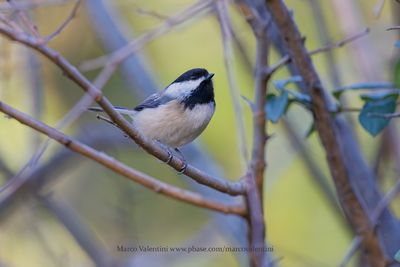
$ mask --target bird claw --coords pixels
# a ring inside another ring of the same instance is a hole
[[[183,165],[179,171],[179,174],[184,174],[184,173],[186,170],[188,165],[186,160],[182,152],[177,148],[173,149],[179,154],[181,159],[183,163]]]
[[[183,163],[183,165],[180,170],[179,173],[180,174],[184,174],[184,172],[185,172],[188,165],[187,164],[186,160],[184,159],[182,159]]]
[[[167,150],[168,156],[168,157],[166,161],[164,161],[164,163],[169,164],[172,160],[173,156],[171,152],[167,149],[166,152]]]

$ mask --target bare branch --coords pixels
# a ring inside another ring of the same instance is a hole
[[[381,200],[376,207],[372,214],[370,219],[371,221],[371,226],[373,229],[378,226],[379,220],[384,211],[390,204],[394,199],[400,192],[400,179],[391,189]],[[338,266],[342,267],[346,267],[352,257],[360,247],[362,243],[362,239],[361,236],[356,236],[353,240],[347,252],[340,265]]]
[[[51,34],[44,38],[43,42],[46,43],[50,42],[50,41],[62,32],[74,18],[76,15],[79,7],[82,0],[77,0],[72,10],[66,20]]]
[[[27,27],[32,34],[37,37],[40,37],[40,35],[38,32],[37,27],[32,21],[27,13],[23,10],[19,10],[18,7],[14,1],[15,0],[9,0],[7,1],[13,9],[17,12],[18,16],[21,20],[23,24]]]
[[[133,169],[111,157],[67,136],[53,128],[52,128],[5,104],[0,101],[0,111],[15,119],[21,123],[30,127],[42,133],[55,140],[69,149],[95,161],[121,175],[144,186],[153,191],[187,203],[221,212],[235,214],[242,216],[246,214],[245,208],[241,205],[228,205],[216,202],[206,199],[202,196],[196,193],[175,187],[166,183],[160,181],[139,171]]]
[[[349,36],[344,39],[332,44],[327,45],[323,47],[313,50],[307,53],[311,56],[324,52],[326,52],[332,50],[336,48],[340,48],[364,36],[368,34],[369,33],[369,29],[367,28],[362,31],[350,36]],[[285,65],[290,62],[291,59],[289,55],[285,55],[277,62],[269,68],[266,68],[265,71],[267,74],[271,75],[276,71]]]
[[[153,10],[149,10],[141,8],[140,6],[136,6],[135,9],[135,11],[139,14],[141,14],[153,17],[161,20],[165,20],[169,19],[169,17],[163,14],[161,14]]]
[[[16,9],[19,10],[23,11],[37,8],[46,6],[57,5],[62,5],[67,3],[72,0],[36,0],[34,1],[28,0],[24,1],[20,1],[14,2],[13,6],[11,6],[7,3],[6,2],[0,3],[0,11],[12,11]]]
[[[400,26],[394,26],[390,27],[386,29],[387,31],[394,30],[399,30],[400,28]]]
[[[367,28],[362,31],[353,35],[350,36],[340,41],[333,44],[331,44],[321,48],[319,48],[308,53],[311,55],[314,55],[319,53],[329,51],[335,48],[339,48],[344,46],[349,43],[353,42],[358,39],[365,36],[370,32],[369,28]]]
[[[117,65],[141,48],[146,44],[158,37],[170,31],[175,27],[192,18],[199,15],[203,11],[210,7],[214,0],[199,0],[194,4],[175,15],[166,20],[163,24],[151,30],[135,39],[127,45],[109,55],[104,56],[84,62],[80,67],[83,70],[90,70],[101,67],[107,65]]]
[[[224,51],[224,61],[227,72],[228,81],[234,107],[235,114],[238,132],[239,132],[239,140],[240,148],[244,161],[242,166],[246,167],[249,159],[248,153],[245,122],[244,121],[242,109],[240,102],[240,94],[238,86],[235,77],[234,70],[234,66],[232,46],[232,33],[233,31],[231,22],[227,8],[228,8],[228,2],[225,0],[221,0],[216,2],[216,9],[218,18],[220,25],[222,35]]]

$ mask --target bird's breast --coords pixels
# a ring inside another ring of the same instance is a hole
[[[201,133],[206,127],[214,114],[215,108],[215,102],[200,104],[195,105],[192,109],[186,107],[176,99],[166,104],[156,108],[141,110],[134,118],[134,124],[142,133],[148,137],[159,141],[171,147],[180,147],[192,141],[201,134]]]

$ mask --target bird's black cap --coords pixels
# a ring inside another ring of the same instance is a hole
[[[195,80],[202,77],[206,77],[210,74],[209,73],[206,69],[202,68],[195,68],[190,70],[189,70],[184,73],[177,78],[173,83],[180,82],[188,81],[191,80]]]

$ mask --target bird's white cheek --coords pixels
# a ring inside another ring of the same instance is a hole
[[[183,82],[175,83],[171,84],[166,90],[165,94],[171,97],[176,98],[182,98],[189,94],[193,90],[197,88],[204,79],[199,79],[195,80],[191,80]]]

